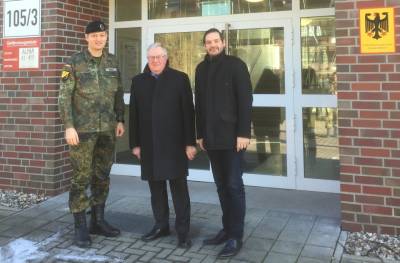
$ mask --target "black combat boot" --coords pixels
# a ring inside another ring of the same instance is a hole
[[[120,234],[120,230],[112,226],[105,221],[104,216],[104,212],[105,204],[97,204],[99,205],[92,206],[91,215],[90,233],[93,234],[100,235],[108,237],[114,237],[119,235]]]
[[[90,246],[91,244],[91,239],[88,230],[86,222],[86,218],[85,211],[84,211],[77,213],[73,213],[74,219],[74,223],[75,227],[74,228],[75,232],[74,241],[75,245],[82,248],[86,248]]]

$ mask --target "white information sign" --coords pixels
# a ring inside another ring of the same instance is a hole
[[[41,35],[41,0],[4,0],[3,17],[3,38],[29,37]]]
[[[20,48],[19,51],[19,68],[23,68],[27,69],[32,68],[38,68],[39,66],[39,48],[35,47],[30,47],[28,48]]]

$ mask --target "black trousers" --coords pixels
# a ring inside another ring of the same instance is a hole
[[[246,208],[245,201],[245,192],[242,178],[243,170],[243,151],[237,152],[235,148],[231,150],[206,150],[211,163],[214,180],[216,185],[222,211],[222,222],[224,231],[228,234],[229,238],[232,238],[242,240],[243,237],[245,212]]]
[[[176,216],[175,224],[175,228],[179,239],[183,239],[188,235],[190,226],[190,199],[188,190],[187,180],[185,176],[184,178],[180,178],[171,180],[168,180],[169,182],[174,207]],[[153,215],[156,222],[156,226],[160,228],[164,228],[169,226],[169,212],[168,197],[166,181],[164,180],[159,181],[149,180],[148,183],[150,188],[151,196],[151,200]]]

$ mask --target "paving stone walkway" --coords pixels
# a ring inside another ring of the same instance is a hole
[[[282,211],[271,209],[248,208],[246,216],[244,246],[239,254],[228,260],[217,260],[216,255],[223,246],[202,246],[202,240],[206,237],[214,234],[219,230],[221,211],[217,204],[192,202],[191,235],[193,246],[188,250],[177,248],[176,235],[174,229],[170,236],[146,243],[141,241],[140,237],[152,227],[153,221],[149,198],[119,194],[112,194],[108,200],[106,216],[109,222],[121,228],[122,232],[121,236],[114,238],[107,238],[99,236],[92,236],[93,242],[91,249],[82,249],[72,245],[73,233],[73,219],[68,210],[67,203],[68,195],[65,193],[28,209],[18,212],[12,211],[6,216],[0,217],[0,263],[47,262],[111,262],[205,262],[256,262],[279,263],[340,263],[382,262],[373,259],[344,256],[342,248],[338,243],[344,243],[346,237],[345,233],[340,231],[340,220],[336,218]],[[171,228],[175,225],[171,219]],[[174,218],[173,209],[170,217]]]

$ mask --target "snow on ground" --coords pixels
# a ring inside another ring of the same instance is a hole
[[[7,263],[21,263],[26,262],[29,260],[37,260],[44,259],[49,254],[46,252],[42,252],[38,250],[39,248],[31,241],[23,239],[18,239],[13,241],[4,247],[0,248],[0,262]]]
[[[119,262],[123,262],[122,260],[114,258],[115,259],[110,259],[110,258],[106,256],[96,255],[95,251],[93,250],[88,250],[83,253],[84,254],[79,254],[76,252],[72,253],[74,254],[69,254],[65,255],[59,254],[55,255],[54,258],[66,261],[81,262],[115,262],[115,263]]]
[[[49,258],[57,259],[65,261],[74,262],[109,262],[118,263],[123,261],[117,258],[112,258],[105,256],[101,255],[97,255],[95,249],[89,249],[87,250],[83,249],[80,251],[73,251],[72,253],[66,254],[58,253],[54,255],[40,249],[48,244],[57,240],[60,235],[59,232],[43,241],[38,243],[26,239],[20,238],[13,241],[3,247],[0,247],[0,263],[24,263],[30,261],[40,261]]]

